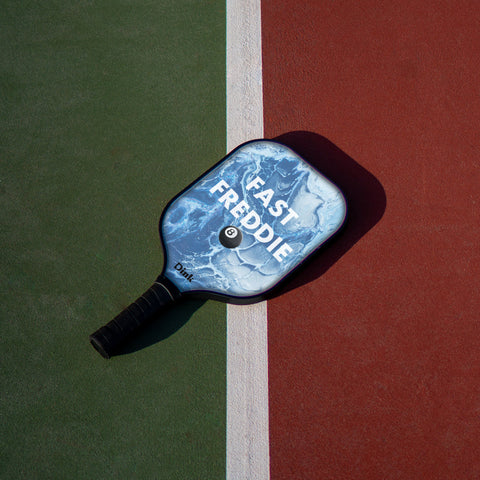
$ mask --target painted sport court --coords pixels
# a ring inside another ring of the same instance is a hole
[[[1,108],[0,201],[2,266],[0,478],[258,478],[291,479],[477,478],[479,474],[479,304],[478,131],[479,117],[478,14],[475,2],[280,2],[247,2],[107,2],[67,5],[6,2],[1,10]],[[253,307],[227,307],[214,302],[188,302],[138,336],[120,356],[106,362],[88,345],[88,334],[115,315],[149,285],[163,264],[156,226],[160,212],[169,199],[240,142],[260,136],[276,138],[293,147],[340,186],[350,202],[349,223],[343,234],[288,286],[283,295]]]

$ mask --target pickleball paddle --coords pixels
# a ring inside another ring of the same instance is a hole
[[[219,299],[235,303],[251,303],[263,298],[341,228],[346,214],[346,202],[340,190],[320,173],[289,148],[272,140],[254,140],[241,145],[170,201],[161,216],[159,227],[164,253],[164,265],[162,273],[145,293],[111,321],[90,336],[91,343],[104,358],[109,358],[137,328],[160,313],[163,309],[187,296]]]

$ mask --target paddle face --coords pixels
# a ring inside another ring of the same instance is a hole
[[[183,293],[199,293],[242,303],[258,299],[273,288],[341,228],[346,214],[346,203],[340,190],[288,147],[269,140],[259,140],[243,144],[228,155],[218,164],[171,201],[163,213],[160,222],[160,232],[165,252],[164,275]]]

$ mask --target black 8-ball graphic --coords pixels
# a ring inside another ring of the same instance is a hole
[[[219,235],[219,239],[221,244],[227,248],[234,248],[240,245],[242,238],[242,234],[240,230],[236,227],[232,226],[225,226],[221,231]]]

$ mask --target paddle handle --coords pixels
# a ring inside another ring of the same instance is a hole
[[[110,358],[129,337],[137,330],[177,300],[180,294],[177,288],[162,276],[160,276],[149,289],[134,302],[107,324],[100,328],[89,337],[91,343],[96,350],[105,358]]]

